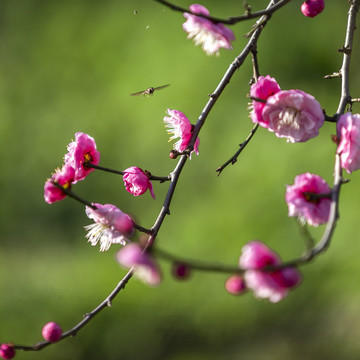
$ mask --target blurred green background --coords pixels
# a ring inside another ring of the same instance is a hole
[[[61,162],[67,146],[78,130],[95,137],[101,155],[101,165],[121,170],[131,166],[139,166],[157,175],[167,175],[177,163],[167,157],[171,147],[162,121],[167,108],[181,110],[194,122],[231,62],[247,42],[242,36],[250,29],[252,21],[233,26],[237,40],[232,51],[221,50],[221,57],[208,57],[187,38],[181,27],[184,17],[153,1],[37,0],[18,1],[2,0],[0,4],[0,147],[1,151],[0,204],[0,340],[29,345],[41,340],[41,328],[47,321],[57,321],[66,331],[106,297],[125,272],[114,260],[116,245],[104,254],[87,244],[83,226],[89,224],[82,205],[68,199],[50,206],[43,201],[43,186],[46,179]],[[360,348],[359,223],[360,173],[354,172],[341,194],[341,218],[330,249],[312,264],[303,267],[304,283],[278,305],[257,300],[250,294],[235,298],[224,291],[225,274],[194,273],[189,281],[179,282],[172,278],[167,263],[161,262],[165,281],[157,288],[148,288],[134,278],[112,304],[76,336],[36,353],[17,352],[16,359],[242,359],[360,359]],[[287,217],[284,190],[297,174],[308,171],[319,174],[331,183],[335,145],[329,139],[335,131],[333,124],[325,123],[319,136],[305,144],[289,144],[261,128],[236,164],[227,168],[219,178],[214,170],[231,156],[252,127],[247,108],[251,63],[249,59],[235,75],[211,113],[201,133],[200,154],[187,163],[174,197],[170,217],[166,218],[157,241],[159,247],[185,257],[236,264],[242,247],[249,240],[260,239],[279,252],[285,260],[302,254],[304,245],[294,220]],[[273,16],[258,43],[260,73],[274,76],[283,89],[297,88],[313,94],[331,116],[336,110],[340,92],[339,79],[323,80],[322,76],[339,70],[342,59],[337,51],[344,42],[348,1],[327,1],[325,11],[315,19],[305,18],[300,11],[301,1],[294,1]],[[147,194],[136,199],[124,190],[121,176],[96,172],[74,187],[75,192],[92,202],[113,203],[134,216],[142,226],[151,227],[156,218],[167,190],[167,184],[154,184],[156,202]],[[242,1],[203,1],[214,15],[224,17],[243,13]],[[360,41],[357,33],[352,61],[351,95],[360,97]],[[129,93],[164,84],[172,85],[150,97],[130,97]],[[266,6],[267,1],[247,1],[255,11]],[[187,7],[191,2],[178,0],[177,4]],[[323,230],[321,226],[313,232],[318,238]],[[360,112],[360,105],[354,105],[354,112]]]

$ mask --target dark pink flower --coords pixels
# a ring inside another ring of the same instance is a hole
[[[130,216],[124,213],[114,205],[108,204],[103,205],[95,203],[96,209],[86,206],[86,214],[89,218],[94,220],[94,224],[83,227],[88,231],[86,237],[93,247],[100,241],[100,251],[106,251],[110,248],[111,244],[119,244],[124,245],[129,241],[127,237],[132,236],[134,229],[134,224]]]
[[[339,142],[337,152],[340,156],[341,162],[341,166],[349,173],[358,169],[360,169],[360,114],[355,114],[347,113],[342,115],[338,121],[337,126],[337,135]]]
[[[256,98],[264,100],[273,95],[281,90],[276,80],[268,75],[264,77],[262,76],[259,77],[257,82],[251,86],[250,91],[250,96]],[[259,123],[259,125],[265,128],[268,128],[268,123],[264,121],[262,117],[262,113],[265,103],[259,101],[253,100],[251,106],[252,112],[251,110],[250,117],[254,123]]]
[[[153,191],[153,187],[149,177],[143,170],[137,167],[130,167],[124,171],[123,180],[127,191],[135,196],[141,195],[149,189],[151,195],[155,200],[155,196]]]
[[[65,164],[69,164],[74,168],[75,172],[74,183],[78,181],[83,180],[88,174],[95,169],[85,166],[89,163],[96,165],[98,165],[100,160],[100,153],[96,149],[96,144],[94,139],[90,136],[86,134],[78,131],[75,135],[75,141],[71,142],[68,146],[68,152],[65,156]]]
[[[299,142],[304,142],[318,135],[319,129],[323,124],[325,118],[321,107],[318,101],[311,95],[299,90],[283,90],[277,92],[268,98],[262,112],[262,119],[267,125],[268,130],[275,133],[275,135],[281,138],[285,138],[292,143]]]
[[[136,243],[132,243],[127,245],[117,253],[117,260],[120,265],[128,269],[134,267],[136,276],[145,283],[149,285],[154,286],[159,285],[161,281],[161,274],[158,266],[156,262],[152,256],[144,251],[140,245]]]
[[[7,360],[11,359],[15,356],[15,352],[14,347],[10,344],[1,344],[0,347],[0,357],[5,360]]]
[[[315,227],[328,221],[331,201],[328,197],[316,197],[317,194],[326,194],[330,195],[331,189],[326,182],[326,181],[319,176],[309,173],[305,173],[295,177],[294,185],[287,185],[285,199],[288,206],[288,216],[298,216],[300,220],[305,221],[310,225]]]
[[[252,290],[255,296],[259,298],[268,298],[270,302],[278,302],[288,295],[289,290],[299,284],[301,280],[301,274],[297,269],[290,267],[281,268],[272,271],[268,270],[260,270],[268,266],[281,266],[281,260],[279,256],[264,244],[259,241],[251,241],[244,246],[239,260],[239,264],[242,269],[246,270],[244,276],[246,287]]]
[[[44,186],[44,197],[46,202],[50,204],[63,199],[68,195],[61,190],[53,183],[57,183],[66,189],[70,189],[74,179],[75,170],[69,165],[65,165],[60,169],[56,169],[54,173],[51,178],[47,179]]]
[[[194,39],[195,45],[202,45],[203,50],[205,51],[207,55],[211,55],[216,54],[218,57],[220,48],[232,49],[231,41],[235,41],[235,37],[233,31],[220,23],[214,23],[206,18],[187,13],[182,14],[187,19],[182,28],[188,33],[188,39]],[[209,16],[210,12],[203,6],[198,4],[194,4],[189,7],[193,13]]]
[[[231,294],[235,295],[239,295],[244,293],[246,290],[246,285],[244,280],[242,276],[238,275],[232,275],[226,280],[225,285],[226,290]]]
[[[305,15],[307,17],[314,17],[319,14],[324,10],[325,4],[324,0],[305,0],[305,1],[301,6],[301,10],[304,16]]]
[[[176,110],[172,110],[168,109],[167,112],[169,116],[164,117],[164,121],[169,129],[171,129],[167,132],[174,135],[169,140],[180,138],[174,145],[174,149],[180,153],[186,150],[191,138],[192,134],[192,126],[190,122],[185,115],[181,112]],[[200,154],[198,149],[200,141],[199,138],[197,138],[194,145],[194,150],[196,154]]]
[[[60,326],[57,323],[53,322],[47,322],[49,323],[45,324],[42,330],[42,334],[44,339],[49,342],[56,342],[61,338],[62,334],[62,330]]]

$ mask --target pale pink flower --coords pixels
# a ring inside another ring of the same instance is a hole
[[[49,323],[45,324],[42,330],[42,334],[44,339],[49,342],[56,342],[61,339],[62,334],[62,330],[60,326],[57,323],[53,322],[47,322]]]
[[[96,144],[94,139],[90,136],[86,134],[78,131],[75,135],[75,140],[69,144],[67,148],[68,152],[65,156],[65,163],[70,165],[75,169],[75,173],[74,184],[78,181],[83,180],[88,174],[95,169],[85,166],[89,163],[96,165],[98,165],[100,160],[100,153],[96,149]]]
[[[0,357],[5,360],[9,360],[13,358],[15,355],[15,350],[12,344],[0,344]]]
[[[265,267],[270,266],[277,266],[281,265],[280,257],[263,243],[259,241],[251,241],[244,246],[239,260],[239,264],[242,269],[246,270],[244,276],[246,287],[252,290],[255,296],[259,298],[268,298],[270,302],[274,303],[278,302],[288,295],[289,290],[299,284],[301,280],[301,275],[297,269],[290,267],[281,268],[273,271],[267,270],[260,270]]]
[[[259,77],[257,82],[252,85],[250,89],[250,96],[256,98],[264,100],[273,95],[281,90],[276,80],[268,75],[264,77],[262,76]],[[263,120],[262,115],[263,108],[265,107],[265,103],[260,101],[253,100],[251,106],[252,112],[251,110],[250,117],[254,123],[260,123],[258,124],[266,129],[268,127],[268,123]]]
[[[203,50],[205,51],[207,55],[211,55],[216,54],[218,57],[220,48],[232,49],[231,41],[235,41],[235,36],[232,30],[219,23],[215,23],[205,18],[188,13],[183,14],[187,21],[183,24],[183,28],[188,34],[188,39],[194,39],[195,45],[202,45]],[[193,13],[209,16],[210,12],[203,6],[198,4],[194,4],[189,7]]]
[[[137,167],[131,167],[124,170],[123,179],[125,187],[127,191],[135,196],[141,195],[149,189],[151,195],[155,200],[155,197],[152,184],[150,180],[150,174],[148,174],[141,169]]]
[[[145,283],[149,285],[154,286],[159,285],[161,281],[161,274],[158,265],[152,256],[142,249],[140,245],[136,243],[132,243],[127,245],[117,253],[117,260],[120,265],[124,267],[129,269],[134,266],[136,276]]]
[[[302,221],[306,221],[309,225],[317,227],[318,225],[326,223],[328,221],[331,201],[329,197],[318,197],[315,195],[319,194],[330,195],[331,189],[324,179],[317,175],[306,173],[295,176],[294,185],[287,185],[285,199],[288,206],[288,216],[297,216]]]
[[[287,142],[304,142],[318,135],[320,127],[323,125],[325,117],[320,104],[314,97],[300,90],[282,90],[269,97],[262,112],[263,121],[268,124],[268,130],[275,133],[275,135],[281,138],[287,138]]]
[[[68,195],[61,190],[53,183],[57,183],[66,189],[70,189],[74,179],[75,170],[69,165],[64,165],[61,169],[57,168],[51,178],[47,179],[44,186],[44,197],[46,202],[50,204],[63,199]]]
[[[190,122],[185,115],[181,112],[176,110],[172,110],[168,109],[167,112],[169,116],[164,117],[164,122],[166,123],[166,127],[169,128],[168,133],[173,135],[169,141],[174,140],[172,139],[180,138],[174,145],[174,149],[180,153],[185,151],[190,141],[192,135],[192,131],[193,127]],[[200,141],[199,138],[197,138],[194,145],[194,150],[197,155],[200,153],[198,149]]]
[[[305,0],[305,1],[301,6],[301,10],[304,16],[305,15],[307,17],[314,17],[319,14],[324,10],[325,4],[324,0]]]
[[[242,276],[238,275],[232,275],[226,280],[225,284],[225,288],[230,294],[237,295],[243,294],[246,290],[246,285],[244,280]]]
[[[337,152],[340,156],[341,162],[341,166],[349,173],[358,169],[360,169],[360,114],[356,114],[346,113],[341,116],[337,123],[337,135],[339,142]]]
[[[89,218],[94,220],[94,224],[88,225],[84,227],[88,232],[86,236],[93,247],[100,241],[100,251],[107,251],[112,244],[119,244],[124,245],[129,241],[128,237],[132,236],[134,229],[134,224],[130,216],[124,213],[114,205],[108,204],[103,205],[95,203],[96,210],[86,205],[86,214]]]

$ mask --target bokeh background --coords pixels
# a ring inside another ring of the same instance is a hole
[[[82,205],[70,199],[49,206],[43,199],[43,184],[56,167],[61,166],[66,147],[78,130],[95,137],[101,156],[101,165],[121,170],[131,166],[139,166],[157,175],[167,175],[176,165],[168,156],[171,146],[162,121],[167,108],[181,110],[194,122],[231,62],[246,44],[243,34],[249,31],[253,21],[243,22],[233,27],[237,40],[232,51],[221,51],[221,57],[208,57],[187,38],[182,28],[184,17],[151,0],[116,1],[112,0],[30,0],[24,1],[2,0],[0,4],[0,147],[1,151],[0,202],[0,340],[29,345],[41,340],[41,328],[47,321],[57,321],[66,331],[106,297],[125,272],[114,260],[116,245],[103,254],[86,242],[83,226],[89,224]],[[237,298],[224,291],[225,274],[196,273],[187,281],[179,282],[171,276],[169,263],[161,262],[164,280],[158,288],[148,288],[134,278],[115,300],[111,309],[106,309],[75,337],[38,352],[18,352],[16,359],[169,359],[173,360],[204,359],[360,359],[359,215],[360,173],[354,172],[341,194],[341,218],[331,246],[325,254],[303,268],[304,283],[278,305],[255,299],[250,293]],[[249,58],[235,75],[211,113],[201,133],[200,154],[187,163],[173,200],[170,217],[166,218],[157,241],[159,247],[183,257],[236,264],[243,245],[251,239],[260,239],[276,250],[285,259],[297,258],[305,247],[294,220],[287,217],[284,190],[297,174],[308,171],[319,174],[331,183],[335,147],[329,138],[335,131],[334,124],[326,123],[320,131],[320,136],[304,144],[289,144],[261,128],[234,166],[228,167],[219,178],[214,170],[231,156],[252,128],[247,109],[251,62]],[[258,42],[260,73],[274,76],[283,89],[297,88],[313,94],[331,116],[336,110],[340,92],[340,79],[324,80],[323,76],[339,70],[342,60],[337,50],[343,46],[349,1],[327,1],[325,11],[315,19],[305,18],[300,11],[301,1],[294,1],[275,14]],[[147,194],[136,199],[124,190],[121,176],[96,172],[74,187],[75,192],[92,202],[113,203],[134,216],[142,226],[151,227],[156,218],[167,190],[167,184],[154,184],[156,202]],[[242,1],[209,1],[202,2],[215,16],[224,17],[243,13]],[[351,95],[360,97],[360,41],[357,32],[351,70]],[[165,84],[171,85],[150,97],[130,97],[130,93]],[[248,1],[255,11],[265,7],[268,1]],[[321,226],[312,233],[318,238],[324,230]],[[187,7],[191,2],[178,0],[177,4]],[[354,105],[354,112],[360,112],[360,105]]]

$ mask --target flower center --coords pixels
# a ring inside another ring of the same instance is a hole
[[[300,128],[300,117],[301,111],[295,108],[291,107],[288,107],[279,113],[279,118],[280,120],[279,125],[282,125],[291,127],[294,129],[299,130]]]

